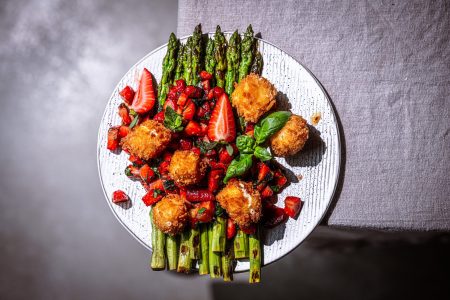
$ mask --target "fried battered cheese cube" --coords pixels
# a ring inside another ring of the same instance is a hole
[[[176,150],[173,155],[169,167],[169,174],[174,181],[181,185],[191,185],[199,183],[205,175],[207,166],[205,162],[201,159],[200,155],[190,150]]]
[[[262,115],[269,111],[276,103],[276,99],[277,89],[267,79],[254,74],[250,74],[244,78],[236,85],[231,97],[232,101],[232,105],[236,108],[238,115],[243,117],[248,122],[252,122],[256,123]]]
[[[184,199],[180,196],[176,194],[168,194],[157,203],[155,205],[152,210],[153,220],[156,226],[163,232],[170,235],[175,235],[182,232],[188,221],[188,210],[185,203]]]
[[[126,150],[131,154],[145,160],[156,158],[167,146],[171,140],[171,131],[159,122],[152,120],[147,120],[132,130],[122,141],[122,148]]]
[[[227,184],[216,196],[216,199],[227,212],[231,219],[235,221],[241,228],[248,228],[253,224],[258,222],[261,217],[261,213],[262,207],[260,194],[258,190],[254,189],[252,183],[246,182],[241,180],[231,179]]]
[[[282,129],[273,135],[270,139],[270,146],[274,155],[276,156],[283,157],[293,155],[300,151],[304,146],[309,137],[309,129],[306,120],[301,117],[302,116],[292,114],[289,119]]]

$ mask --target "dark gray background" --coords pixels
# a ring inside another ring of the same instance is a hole
[[[213,281],[207,277],[183,276],[167,272],[152,272],[149,268],[149,253],[117,222],[104,199],[97,173],[96,158],[97,129],[106,103],[113,88],[129,67],[154,48],[165,42],[170,32],[176,30],[177,1],[43,1],[0,1],[0,124],[1,128],[0,169],[0,299],[235,299],[253,296],[262,299],[286,298],[297,294],[304,299],[338,299],[441,298],[450,295],[448,288],[450,239],[449,234],[431,233],[405,233],[401,234],[337,230],[321,227],[289,256],[263,270],[263,284],[251,287],[245,284],[248,274],[237,274],[235,283],[226,285],[219,280]]]

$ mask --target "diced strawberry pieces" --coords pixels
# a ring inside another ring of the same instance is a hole
[[[199,204],[197,212],[196,217],[195,217],[198,222],[206,223],[210,222],[213,218],[215,213],[215,206],[214,201],[206,201],[199,203]]]
[[[186,93],[189,99],[190,98],[201,98],[202,96],[202,89],[198,87],[194,86],[187,86],[184,91],[184,93]]]
[[[155,172],[151,168],[149,165],[145,164],[140,168],[140,176],[141,180],[142,180],[148,183],[149,182],[155,178]]]
[[[126,104],[131,105],[133,101],[135,95],[135,91],[129,86],[128,85],[120,91],[119,94],[122,98]]]
[[[221,162],[210,161],[210,163],[211,169],[216,170],[222,169],[220,170],[226,170],[228,166],[228,165]]]
[[[149,189],[160,190],[164,190],[164,185],[162,179],[157,179],[157,180],[152,182],[152,183],[149,184]]]
[[[212,150],[208,150],[205,154],[206,157],[210,159],[216,159],[217,155],[217,151],[214,149],[210,149]]]
[[[209,90],[207,96],[207,100],[212,100],[214,97],[214,89],[210,89],[212,90]]]
[[[170,162],[172,158],[173,154],[170,152],[166,151],[165,153],[164,151],[162,158],[163,156],[163,161],[165,161]]]
[[[133,163],[134,164],[138,165],[142,165],[144,162],[138,157],[134,155],[130,155],[129,157],[129,161]]]
[[[130,116],[128,107],[124,104],[122,102],[119,106],[118,111],[118,113],[122,120],[122,123],[125,125],[129,125],[132,121],[131,116]]]
[[[220,87],[214,87],[213,92],[214,90],[214,97],[218,99],[223,93],[224,95],[224,89]]]
[[[184,120],[192,120],[194,116],[196,111],[196,107],[194,103],[190,100],[189,100],[185,106],[185,107],[183,111],[182,116]]]
[[[257,182],[259,183],[263,182],[267,182],[271,180],[273,178],[273,174],[269,167],[264,163],[263,162],[259,162],[258,165],[258,177]]]
[[[212,78],[212,74],[208,73],[208,72],[204,70],[202,71],[201,71],[199,75],[201,76],[199,77],[203,80],[211,80]]]
[[[164,161],[159,165],[158,170],[161,175],[168,174],[169,171],[168,170],[170,163],[171,162],[165,161]]]
[[[256,232],[256,227],[255,225],[251,225],[247,227],[240,227],[241,230],[246,234],[255,234]]]
[[[192,146],[191,151],[198,155],[202,154],[201,153],[201,150],[197,147],[193,147]]]
[[[151,189],[143,196],[142,200],[146,206],[150,206],[155,204],[163,198],[162,192],[161,190],[157,190]]]
[[[208,190],[212,193],[214,193],[218,191],[221,180],[222,179],[224,174],[224,170],[222,169],[218,169],[214,170],[211,170],[208,176]]]
[[[163,108],[165,111],[167,107],[171,107],[174,111],[177,111],[178,110],[178,106],[176,102],[174,100],[168,99],[164,102]]]
[[[269,203],[265,204],[263,213],[264,219],[264,226],[269,227],[267,228],[272,228],[287,220],[288,217],[284,209],[281,208],[276,206]]]
[[[233,156],[229,154],[229,153],[226,148],[227,147],[224,147],[220,150],[219,155],[219,160],[221,163],[228,164],[233,160]]]
[[[285,205],[284,210],[287,215],[292,218],[295,218],[300,212],[303,205],[303,203],[299,197],[289,196],[285,198]]]
[[[186,193],[186,199],[191,202],[197,202],[210,201],[214,201],[215,199],[214,195],[210,191],[201,189],[188,189]]]
[[[127,194],[123,191],[121,190],[117,190],[113,192],[112,197],[112,202],[115,203],[125,202],[129,200],[129,198]]]
[[[127,136],[131,131],[131,129],[127,126],[123,125],[119,127],[119,131],[118,133],[120,138],[123,138]]]
[[[184,130],[187,135],[192,136],[198,136],[202,135],[202,129],[200,125],[196,122],[192,120],[186,125],[186,126]]]
[[[208,127],[208,136],[210,140],[214,141],[218,141],[233,142],[236,137],[236,130],[234,117],[231,105],[227,95],[223,93],[218,100],[214,109],[212,113]]]
[[[110,127],[108,131],[107,148],[108,150],[113,151],[117,150],[119,146],[119,128],[117,127]]]
[[[203,90],[206,90],[204,91],[209,92],[211,88],[211,85],[210,80],[203,80],[201,83]]]
[[[182,92],[178,98],[177,103],[178,106],[184,106],[186,103],[188,99],[188,94],[186,92]]]
[[[274,174],[274,178],[276,185],[279,189],[283,188],[287,183],[288,180],[281,171],[277,170]]]
[[[236,234],[236,226],[234,222],[231,218],[228,218],[227,223],[226,235],[229,240],[233,238]]]
[[[149,111],[154,107],[156,99],[155,94],[155,90],[154,88],[152,74],[145,67],[142,73],[138,90],[133,100],[131,107],[135,112],[139,114],[143,114]]]
[[[163,123],[164,121],[165,116],[164,115],[164,111],[161,111],[157,113],[153,118],[153,120],[157,121],[158,122]]]
[[[169,89],[169,91],[167,95],[167,99],[169,99],[173,101],[177,101],[178,97],[180,93],[177,91],[177,87],[173,86]]]
[[[176,83],[175,87],[177,91],[178,92],[180,93],[184,91],[186,87],[186,84],[184,80],[182,79],[180,79],[176,81]]]
[[[133,165],[130,165],[125,168],[125,175],[131,179],[136,179],[140,178],[140,172],[139,168]]]
[[[180,139],[179,144],[180,142],[180,149],[183,150],[190,150],[192,148],[193,144],[191,140],[184,139]]]
[[[266,186],[262,192],[261,195],[264,198],[268,198],[272,196],[273,196],[274,192],[273,191],[270,187],[271,186]]]

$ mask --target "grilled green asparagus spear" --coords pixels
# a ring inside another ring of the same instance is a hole
[[[202,275],[209,274],[209,248],[208,231],[209,225],[207,224],[201,224],[200,227],[200,241],[201,257],[199,261],[199,275]]]
[[[224,252],[225,248],[226,234],[226,226],[227,220],[223,217],[217,217],[217,219],[213,224],[213,228],[212,247],[212,251],[217,252]]]
[[[221,262],[221,254],[212,250],[213,232],[213,224],[209,224],[208,229],[208,235],[209,251],[208,256],[209,254],[209,261],[210,277],[213,278],[217,278],[221,276],[222,275]]]
[[[184,51],[183,66],[183,75],[182,77],[185,81],[187,85],[190,85],[192,78],[192,37],[193,36],[189,37],[186,43]]]
[[[248,256],[248,243],[249,243],[248,239],[248,235],[245,233],[240,229],[239,229],[234,239],[234,257],[238,259],[247,258]]]
[[[247,29],[244,35],[244,38],[241,45],[241,52],[240,59],[239,72],[238,81],[239,81],[249,74],[254,54],[255,42],[254,33],[251,24],[247,27]]]
[[[189,273],[191,268],[190,247],[189,236],[190,238],[190,230],[185,230],[181,235],[180,247],[179,252],[178,265],[177,272],[184,273]]]
[[[259,229],[257,229],[255,233],[256,234],[253,234],[249,235],[249,249],[250,265],[249,282],[252,283],[256,283],[260,282],[261,272],[261,248],[259,234]]]
[[[193,259],[199,259],[200,257],[200,235],[199,228],[197,227],[195,228],[191,228],[190,231],[191,231],[190,236],[190,241],[189,239],[190,247],[190,258]]]
[[[203,39],[202,36],[201,24],[198,24],[195,28],[192,38],[192,49],[191,70],[192,68],[191,80],[190,84],[193,85],[197,85],[199,81],[199,74],[202,69],[202,54],[203,56],[202,49],[203,49],[202,44]]]
[[[184,44],[180,44],[179,46],[177,58],[177,63],[175,71],[175,74],[174,78],[173,83],[174,85],[175,81],[181,79],[183,75],[183,62],[185,50],[185,46]]]
[[[167,52],[163,60],[162,72],[162,76],[158,88],[158,102],[161,108],[164,104],[169,88],[169,84],[173,81],[174,71],[176,67],[176,56],[178,48],[179,42],[174,33],[171,33],[168,43],[168,47]]]
[[[226,54],[227,42],[224,35],[221,30],[220,26],[217,26],[215,34],[214,44],[215,62],[216,60],[215,73],[216,85],[223,88],[225,84],[225,73],[227,65]]]
[[[206,45],[205,64],[205,69],[208,73],[213,74],[214,74],[216,63],[214,55],[214,40],[210,38],[209,37]]]
[[[254,61],[253,61],[251,69],[251,73],[254,73],[260,75],[262,74],[263,62],[263,58],[260,52],[258,50],[256,54],[255,53]]]
[[[228,47],[226,52],[227,64],[226,77],[225,75],[226,81],[225,90],[227,94],[231,95],[234,89],[234,84],[237,80],[238,82],[239,66],[240,56],[241,40],[240,36],[237,29],[230,38]]]
[[[233,261],[232,242],[230,241],[226,241],[225,251],[222,255],[222,269],[223,277],[224,281],[232,281],[233,279]]]
[[[166,252],[168,265],[168,269],[171,270],[176,270],[177,268],[178,254],[178,236],[172,236],[168,234],[166,236]]]
[[[151,268],[154,270],[161,270],[165,269],[165,236],[163,232],[157,228],[153,221],[152,212],[150,212],[150,217],[152,224],[152,247]]]

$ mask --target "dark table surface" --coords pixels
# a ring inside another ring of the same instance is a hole
[[[394,295],[411,298],[444,296],[450,268],[448,255],[450,248],[449,236],[444,234],[407,234],[399,235],[376,233],[353,232],[320,228],[303,244],[287,257],[263,270],[263,284],[253,288],[245,285],[247,274],[236,274],[236,282],[230,285],[204,277],[179,275],[167,272],[152,272],[149,268],[149,253],[117,222],[104,199],[97,173],[96,156],[97,129],[106,103],[113,88],[129,67],[154,48],[165,42],[170,32],[176,30],[177,1],[42,1],[0,1],[0,92],[1,98],[0,121],[2,141],[0,149],[0,299],[232,299],[253,295],[261,299],[285,298],[297,294],[306,299],[386,299]]]

